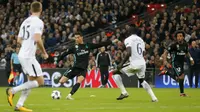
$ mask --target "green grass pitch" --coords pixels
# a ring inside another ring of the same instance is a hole
[[[144,89],[140,88],[141,89],[135,88],[129,88],[127,89],[130,95],[128,98],[121,101],[117,101],[115,97],[118,97],[120,93],[119,89],[103,88],[97,89],[87,88],[83,88],[79,89],[77,93],[72,97],[76,99],[71,101],[64,99],[71,89],[72,88],[38,88],[32,90],[30,95],[25,103],[25,107],[31,108],[35,112],[200,112],[200,89],[185,89],[186,93],[191,97],[179,97],[179,89],[153,89],[159,100],[160,101],[156,103],[152,103],[150,98]],[[0,112],[12,112],[14,107],[10,107],[7,102],[5,91],[6,88],[0,88]],[[53,90],[60,90],[62,97],[60,100],[53,100],[50,95]],[[19,92],[14,98],[14,103],[15,105],[19,97]],[[90,97],[91,95],[95,95],[95,97]]]

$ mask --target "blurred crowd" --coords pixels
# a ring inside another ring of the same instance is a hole
[[[156,0],[150,0],[145,0],[142,2],[139,0],[49,0],[49,2],[42,0],[44,10],[41,17],[45,24],[43,39],[46,49],[69,41],[72,39],[74,33],[78,31],[82,32],[84,36],[85,35],[95,32],[108,26],[113,25],[128,18],[132,17],[133,13],[137,15],[146,12],[147,4],[156,2]],[[128,24],[121,27],[117,27],[113,29],[108,32],[103,30],[97,35],[92,39],[92,43],[98,43],[102,41],[106,41],[108,39],[113,39],[118,38],[120,41],[116,45],[112,45],[107,47],[107,51],[111,54],[112,58],[112,66],[117,65],[126,53],[124,49],[123,41],[126,36],[130,26],[135,25],[139,27],[138,35],[142,37],[146,44],[146,51],[145,57],[147,65],[147,68],[152,68],[159,67],[162,63],[160,57],[164,51],[167,46],[172,43],[175,39],[173,34],[177,30],[184,30],[186,33],[185,41],[186,41],[190,44],[192,40],[196,40],[199,45],[200,41],[200,10],[199,12],[200,4],[198,1],[194,0],[193,5],[191,6],[186,6],[182,7],[178,6],[173,7],[170,11],[165,10],[165,11],[156,13],[150,20],[140,19],[142,20],[140,24],[136,23]],[[6,62],[9,62],[9,52],[12,52],[14,48],[18,46],[16,41],[17,37],[18,30],[21,23],[24,19],[30,15],[29,8],[30,2],[18,2],[21,1],[27,1],[25,0],[9,0],[7,4],[0,5],[0,66],[4,66]],[[73,60],[74,60],[72,55],[68,55],[63,61],[59,62],[57,67],[62,68],[67,68],[73,65]],[[95,57],[99,50],[97,49],[90,53],[89,69],[95,69],[96,65],[95,61]],[[54,53],[50,53],[50,58],[46,61],[49,63],[56,64],[57,57],[62,53],[55,51]],[[44,63],[40,56],[40,52],[37,52],[37,58],[40,63]],[[162,2],[163,0],[157,0]]]

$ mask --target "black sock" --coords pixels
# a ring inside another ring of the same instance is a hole
[[[80,83],[76,83],[72,88],[72,89],[70,93],[72,95],[79,89],[80,85]]]
[[[179,83],[180,93],[184,93],[184,85],[183,82],[184,84],[184,79],[179,79]]]
[[[169,75],[172,79],[176,80],[175,74],[174,76],[171,72],[167,71],[166,74],[167,75]]]

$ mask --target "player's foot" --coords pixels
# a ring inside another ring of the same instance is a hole
[[[154,99],[154,100],[151,101],[153,102],[158,102],[158,99]]]
[[[74,100],[74,98],[70,97],[73,95],[69,94],[66,98],[68,100]]]
[[[130,95],[126,94],[122,94],[116,99],[119,100],[123,100],[123,99],[128,97]]]
[[[32,111],[31,109],[28,109],[24,107],[15,107],[14,111],[29,112],[33,112]]]
[[[184,93],[181,93],[180,96],[183,97],[187,97],[188,95]]]
[[[10,106],[13,106],[13,101],[14,93],[13,95],[10,88],[8,88],[6,89],[7,99]]]

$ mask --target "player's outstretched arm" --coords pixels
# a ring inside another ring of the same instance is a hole
[[[118,69],[121,69],[123,67],[124,63],[128,62],[127,61],[131,55],[131,47],[127,47],[126,50],[127,53],[124,58],[118,66]]]
[[[90,44],[90,49],[96,49],[104,46],[108,46],[108,45],[116,43],[118,40],[119,39],[116,39],[112,41],[110,40],[103,42],[102,42],[98,44]]]
[[[65,57],[70,54],[73,54],[73,49],[69,48],[71,49],[69,49],[63,53],[62,53],[61,57],[60,55],[57,61],[59,62],[65,58],[63,57]]]

